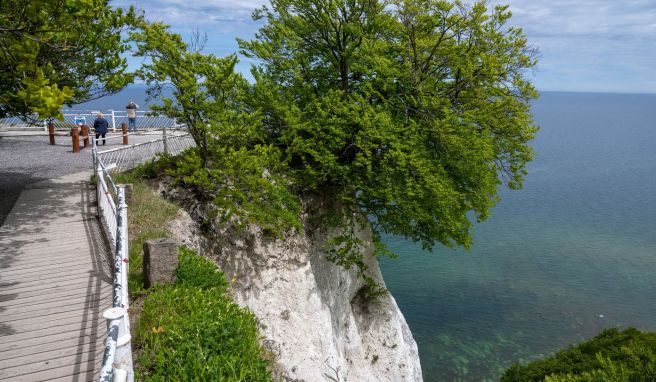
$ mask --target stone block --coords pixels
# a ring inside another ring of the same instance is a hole
[[[175,240],[166,238],[149,240],[144,243],[143,250],[144,254],[143,261],[143,270],[145,277],[145,286],[150,287],[159,284],[175,283],[175,271],[178,266],[178,245]]]

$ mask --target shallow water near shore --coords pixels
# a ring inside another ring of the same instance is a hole
[[[656,331],[656,233],[656,95],[563,93],[547,92],[533,104],[533,110],[540,132],[531,144],[537,152],[522,191],[501,190],[501,201],[488,220],[475,226],[473,248],[470,252],[437,247],[433,253],[425,253],[419,246],[396,237],[386,237],[386,242],[401,256],[396,260],[382,259],[381,264],[387,285],[405,316],[418,344],[425,381],[496,381],[510,364],[546,356],[561,348],[593,336],[603,328],[633,326],[643,330]]]

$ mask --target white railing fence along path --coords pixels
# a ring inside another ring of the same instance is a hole
[[[161,138],[147,142],[101,151],[93,138],[92,149],[93,164],[97,190],[98,212],[107,227],[115,246],[113,298],[112,308],[105,311],[103,315],[108,321],[108,331],[100,376],[100,382],[121,381],[134,381],[134,375],[132,364],[130,326],[128,311],[128,233],[127,206],[125,198],[125,186],[116,184],[109,172],[128,170],[160,154],[176,155],[193,146],[194,142],[189,133],[178,131],[170,131],[163,127]],[[116,137],[107,137],[106,139],[122,138],[122,134]]]
[[[56,130],[67,130],[76,124],[77,119],[83,120],[87,126],[92,126],[97,114],[101,111],[107,120],[112,131],[120,131],[122,123],[128,124],[127,112],[124,109],[119,111],[110,109],[106,110],[93,109],[77,110],[74,109],[70,110],[62,110],[63,120],[53,119],[52,122]],[[137,131],[140,131],[167,128],[184,128],[185,126],[177,123],[174,119],[149,110],[137,111],[136,123]],[[47,120],[40,120],[35,114],[32,124],[23,121],[17,117],[0,118],[0,128],[19,129],[31,128],[47,130]]]
[[[129,304],[128,297],[128,235],[127,206],[125,200],[125,186],[115,184],[109,173],[109,168],[97,154],[97,148],[94,140],[93,147],[93,158],[97,192],[98,213],[107,226],[115,246],[113,289],[113,300],[112,307],[103,313],[103,317],[108,320],[108,330],[99,381],[112,382],[134,381],[134,375],[132,363],[130,325],[128,311]]]
[[[155,139],[147,142],[134,144],[101,151],[97,151],[98,158],[101,158],[103,163],[111,164],[111,171],[125,171],[144,163],[159,154],[172,155],[177,155],[181,153],[185,150],[195,145],[194,141],[190,134],[185,132],[168,132],[165,128],[161,138]],[[106,139],[119,138],[122,136],[116,137],[109,137]]]

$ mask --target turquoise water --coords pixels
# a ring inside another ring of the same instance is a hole
[[[534,103],[533,111],[541,130],[531,144],[537,153],[522,191],[501,191],[502,200],[487,221],[476,226],[472,251],[439,249],[427,254],[419,246],[395,237],[386,238],[392,249],[401,254],[397,260],[383,259],[381,263],[386,282],[407,320],[418,344],[425,381],[475,381],[498,380],[503,370],[512,364],[552,354],[557,349],[593,336],[603,328],[633,326],[645,330],[656,330],[656,95],[633,95],[566,93],[545,93]]]

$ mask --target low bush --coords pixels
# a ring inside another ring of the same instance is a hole
[[[501,378],[501,382],[589,382],[604,381],[627,382],[647,382],[656,381],[656,333],[645,333],[633,328],[622,331],[615,329],[606,329],[593,339],[559,352],[549,358],[532,362],[524,366],[515,365],[508,369]]]
[[[139,348],[138,371],[140,379],[147,381],[196,381],[255,382],[272,380],[264,350],[260,346],[256,320],[252,314],[234,304],[226,292],[228,284],[224,276],[212,262],[185,248],[181,248],[180,260],[175,284],[157,287],[149,291],[144,301],[140,319],[137,325],[135,343]]]

